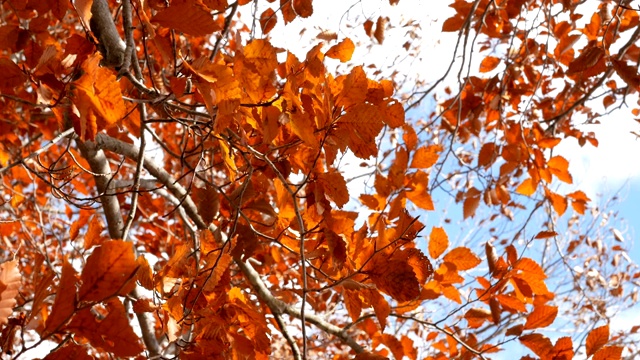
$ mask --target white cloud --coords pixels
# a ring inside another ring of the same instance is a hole
[[[640,163],[637,159],[640,154],[640,139],[630,132],[638,131],[639,125],[624,108],[615,112],[603,119],[601,124],[593,125],[585,125],[580,128],[585,132],[594,131],[600,145],[596,148],[587,143],[584,147],[580,147],[575,139],[565,139],[556,149],[555,153],[564,156],[569,162],[569,168],[574,180],[574,187],[583,191],[592,199],[599,195],[614,192],[627,182],[640,185]]]

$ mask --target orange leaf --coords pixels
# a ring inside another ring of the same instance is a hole
[[[402,251],[397,255],[403,259],[407,259],[407,263],[412,267],[415,274],[420,285],[424,285],[427,279],[431,277],[434,271],[431,263],[425,255],[419,249],[415,248],[410,248]]]
[[[499,58],[491,56],[486,56],[482,61],[480,65],[480,71],[481,73],[485,73],[490,71],[496,68],[499,64],[501,60]]]
[[[469,217],[473,217],[481,199],[481,192],[473,186],[467,192],[466,197],[463,204],[463,218],[465,219]]]
[[[383,356],[366,351],[356,355],[353,360],[388,360],[388,357]]]
[[[626,61],[617,60],[611,57],[611,61],[614,69],[619,76],[633,89],[640,90],[640,78],[638,75],[636,68],[627,64]]]
[[[594,329],[590,331],[586,339],[586,353],[587,357],[592,355],[603,347],[609,340],[610,333],[608,324]]]
[[[324,54],[328,57],[340,60],[342,62],[346,62],[350,60],[355,49],[355,45],[350,38],[345,38],[344,40],[337,44],[333,46]]]
[[[445,32],[452,32],[459,31],[462,27],[465,21],[464,17],[458,14],[455,15],[455,16],[448,19],[443,23],[442,31]]]
[[[525,179],[516,189],[516,192],[526,196],[530,196],[534,194],[536,190],[537,184],[535,183],[534,182],[532,178],[527,178],[529,179]]]
[[[526,307],[524,302],[515,296],[506,295],[502,294],[498,294],[496,298],[503,308],[511,311],[526,312]]]
[[[374,311],[379,322],[382,330],[386,327],[387,319],[391,311],[390,307],[387,301],[378,291],[374,289],[369,289],[369,300],[374,309]]]
[[[478,166],[484,166],[486,167],[490,165],[494,162],[497,155],[496,152],[496,147],[494,143],[485,143],[480,150],[478,157]]]
[[[65,323],[70,319],[76,308],[76,276],[77,274],[72,265],[69,264],[65,259],[62,266],[62,272],[57,294],[50,314],[46,321],[45,333],[52,333],[56,331]]]
[[[260,23],[261,29],[263,34],[267,34],[274,28],[277,23],[277,17],[274,10],[270,8],[268,8],[261,14],[260,19]]]
[[[138,272],[137,270],[136,277],[137,281],[139,281],[141,286],[149,290],[154,290],[153,275],[153,271],[145,257],[141,255],[136,259],[136,263],[138,267]]]
[[[429,247],[429,254],[431,258],[436,259],[448,248],[449,244],[448,236],[447,235],[443,228],[439,227],[433,227],[430,235],[428,249]]]
[[[621,358],[622,352],[624,348],[619,346],[606,346],[597,351],[593,356],[592,360],[620,360]]]
[[[137,268],[136,261],[134,257],[133,247],[133,243],[116,240],[110,240],[104,242],[101,246],[96,248],[88,258],[81,276],[82,281],[82,285],[79,290],[79,299],[82,301],[102,301],[107,298],[114,295],[125,295],[132,289],[135,283],[131,281]]]
[[[444,256],[443,260],[450,263],[454,264],[459,271],[469,270],[479,265],[481,261],[469,248],[465,247],[458,247],[453,249]]]
[[[538,239],[543,239],[557,236],[558,234],[557,232],[553,231],[541,231],[533,238]]]
[[[573,359],[574,355],[573,346],[571,337],[562,337],[557,340],[554,346],[552,355],[554,359]]]
[[[435,164],[439,158],[439,154],[442,150],[442,145],[430,145],[427,147],[421,147],[417,149],[415,153],[412,161],[410,167],[413,168],[420,168],[424,169],[429,168]]]
[[[387,260],[380,257],[372,267],[372,270],[370,275],[372,280],[378,289],[386,293],[399,302],[403,302],[412,300],[416,298],[420,295],[420,285],[412,267],[406,261],[398,260]]]
[[[545,358],[548,353],[550,352],[553,347],[550,339],[540,334],[534,333],[526,335],[520,337],[519,341],[541,358]]]
[[[377,154],[377,147],[375,143],[375,138],[383,128],[382,115],[376,106],[368,104],[358,104],[349,109],[346,114],[338,120],[338,124],[345,133],[340,134],[347,137],[347,142],[349,147],[357,158],[366,159]]]
[[[555,138],[545,138],[538,141],[538,146],[541,148],[553,148],[561,142],[561,138],[557,138],[553,137]]]
[[[183,33],[195,36],[206,36],[216,31],[220,30],[220,27],[215,21],[209,10],[204,6],[200,0],[189,1],[183,0],[171,2],[171,6],[159,11],[156,15],[151,18],[151,21],[159,24],[160,26],[176,30]]]
[[[550,200],[552,205],[554,209],[558,214],[559,216],[563,215],[567,208],[567,199],[564,197],[553,192],[549,190],[545,189],[546,195],[546,197]]]
[[[122,96],[120,86],[111,70],[99,66],[101,56],[97,53],[86,59],[82,65],[83,74],[79,79],[72,83],[72,100],[79,113],[79,119],[73,123],[76,132],[82,140],[93,139],[98,131],[106,129],[115,124],[125,117],[126,108]]]
[[[540,305],[535,307],[533,312],[528,316],[524,328],[526,330],[540,328],[548,326],[552,324],[557,316],[558,308],[555,306]]]
[[[140,353],[144,349],[138,337],[133,330],[129,322],[128,316],[123,304],[115,297],[107,302],[107,306],[108,314],[103,318],[99,319],[88,309],[83,310],[76,314],[69,325],[69,329],[75,333],[88,339],[92,346],[96,348],[100,348],[110,352],[119,357],[132,357]]]
[[[28,78],[24,73],[21,68],[8,58],[0,58],[0,89],[11,93],[11,89],[20,85],[24,83]]]
[[[411,201],[417,206],[425,210],[429,211],[434,210],[434,205],[431,196],[428,191],[429,176],[425,172],[418,170],[411,178],[411,185],[414,189],[406,192],[406,197]]]
[[[380,104],[380,108],[385,116],[384,115],[383,122],[392,128],[396,128],[405,125],[405,114],[404,107],[398,101],[394,100],[388,100]]]
[[[554,156],[546,163],[549,168],[550,172],[558,177],[558,179],[568,184],[572,184],[572,177],[568,171],[569,163],[564,157],[560,156]]]
[[[523,257],[516,262],[514,266],[515,269],[520,270],[528,277],[532,277],[538,279],[543,279],[547,278],[546,274],[540,265],[535,261],[529,258]]]
[[[401,343],[395,336],[388,334],[382,334],[381,339],[382,343],[388,348],[390,349],[395,359],[403,359],[405,354]]]
[[[84,237],[84,249],[87,250],[95,245],[99,245],[102,240],[101,233],[104,229],[101,222],[99,217],[94,215],[91,220],[88,227],[87,232]]]
[[[6,324],[7,324],[9,316],[13,313],[13,309],[17,302],[15,299],[19,291],[21,284],[21,277],[22,277],[18,268],[18,260],[11,260],[0,264],[0,326]]]
[[[312,0],[293,0],[293,8],[298,16],[303,17],[301,18],[306,18],[312,15],[313,11]]]

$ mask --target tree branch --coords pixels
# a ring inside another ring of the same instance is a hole
[[[195,204],[183,186],[178,183],[159,165],[149,158],[145,158],[144,163],[145,169],[169,190],[180,202],[186,213],[199,229],[217,230],[210,227],[203,221],[198,212]],[[278,299],[269,291],[259,274],[250,264],[239,259],[234,259],[236,263],[261,299],[270,309],[273,314],[287,314],[298,319],[302,318],[301,310]],[[305,321],[338,338],[357,353],[364,352],[364,348],[357,343],[345,330],[328,322],[314,314],[304,314]],[[110,137],[100,132],[95,138],[99,148],[114,152],[134,160],[138,158],[139,150],[135,146]]]

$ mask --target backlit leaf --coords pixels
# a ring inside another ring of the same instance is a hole
[[[260,23],[261,29],[263,34],[267,34],[274,28],[277,23],[277,18],[276,14],[274,10],[270,8],[267,8],[260,16]]]
[[[586,353],[587,357],[592,355],[603,347],[609,340],[609,336],[610,334],[608,325],[603,325],[605,326],[598,327],[590,331],[586,339]]]
[[[135,284],[132,281],[137,267],[134,255],[132,243],[116,240],[104,241],[102,245],[94,249],[93,253],[89,256],[81,276],[82,284],[79,290],[79,299],[82,301],[101,301],[110,296],[127,294]]]
[[[547,163],[547,165],[552,174],[557,175],[558,179],[566,183],[571,184],[573,183],[571,175],[568,170],[569,164],[565,158],[561,156],[553,156]]]
[[[550,352],[553,347],[550,339],[540,334],[532,333],[520,337],[519,341],[528,348],[541,358],[545,358],[546,355]]]
[[[72,265],[71,265],[65,260],[62,266],[62,272],[60,280],[59,289],[56,295],[55,300],[50,315],[46,321],[45,332],[50,333],[54,332],[60,328],[65,323],[69,321],[76,308],[77,299],[76,298],[76,292],[77,274]]]
[[[488,72],[495,69],[500,63],[501,60],[499,58],[491,56],[485,56],[480,65],[480,72],[483,73]]]
[[[150,19],[151,21],[159,24],[163,27],[174,29],[180,32],[195,36],[206,36],[220,29],[220,27],[214,20],[208,9],[204,5],[201,0],[188,1],[186,0],[172,1],[170,6],[165,9],[160,11]]]
[[[481,261],[469,248],[465,247],[457,247],[448,252],[444,257],[443,260],[450,263],[454,264],[459,271],[469,270],[479,265]]]
[[[322,185],[325,190],[326,194],[335,202],[338,207],[342,208],[349,200],[349,195],[346,182],[344,178],[341,173],[335,172],[330,173],[323,173],[318,175],[318,182]]]
[[[449,244],[448,236],[442,227],[433,227],[429,239],[429,243],[428,247],[429,251],[429,254],[432,259],[436,259],[448,248]]]
[[[115,76],[111,70],[99,66],[101,56],[97,53],[88,58],[82,65],[83,75],[73,83],[73,95],[72,100],[79,113],[79,119],[73,124],[77,134],[84,140],[88,139],[93,140],[97,132],[108,128],[117,123],[124,118],[126,109],[120,88]]]
[[[532,178],[527,178],[529,179],[526,179],[516,188],[516,192],[526,196],[530,196],[534,194],[536,191],[537,184],[535,183],[534,182]]]
[[[17,302],[15,298],[17,296],[21,283],[21,276],[18,267],[18,260],[11,260],[0,264],[0,326],[6,324],[13,311],[13,309]]]
[[[539,305],[534,307],[534,311],[528,315],[524,328],[526,330],[540,328],[548,326],[552,324],[557,316],[558,310],[559,309],[555,306]]]
[[[476,210],[479,205],[481,198],[481,194],[479,190],[473,187],[467,191],[463,205],[463,218],[465,219],[469,217],[474,217]]]
[[[418,148],[415,153],[412,161],[410,167],[413,168],[419,168],[424,169],[429,168],[435,164],[439,158],[439,154],[442,150],[442,145],[428,145],[430,146],[422,147]]]
[[[372,269],[371,278],[378,289],[386,293],[399,302],[403,302],[412,300],[419,296],[420,292],[420,285],[412,267],[407,262],[400,260],[380,260],[375,262],[375,267]]]
[[[606,346],[596,351],[591,360],[620,360],[622,357],[622,353],[624,348],[620,346]]]
[[[293,8],[298,16],[303,17],[301,18],[306,18],[312,15],[313,11],[312,0],[294,0],[292,1],[293,5]]]
[[[326,52],[325,56],[336,59],[340,60],[342,62],[346,62],[350,60],[355,49],[355,46],[353,42],[350,38],[345,38],[344,40],[337,44],[333,46]]]

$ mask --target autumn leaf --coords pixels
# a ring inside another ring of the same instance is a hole
[[[274,10],[270,8],[267,8],[260,16],[260,21],[261,29],[263,34],[267,34],[274,28],[277,23],[277,17]]]
[[[432,167],[437,161],[439,156],[439,152],[443,149],[441,145],[430,145],[427,147],[422,147],[417,149],[413,157],[410,167],[413,168],[419,168],[424,169]]]
[[[537,184],[535,183],[534,182],[532,178],[527,178],[529,179],[526,179],[516,188],[516,192],[526,196],[530,196],[534,194],[536,191]]]
[[[537,355],[543,359],[551,350],[553,347],[551,340],[541,334],[533,333],[532,334],[524,335],[519,337],[519,341],[524,345],[531,350]]]
[[[618,346],[606,346],[596,351],[591,360],[620,360],[622,355],[623,349],[625,348]]]
[[[482,61],[480,65],[480,72],[485,73],[495,69],[500,63],[501,60],[499,58],[491,56],[486,56]]]
[[[586,353],[587,357],[591,356],[603,347],[609,340],[609,325],[605,325],[591,330],[587,336],[586,341]]]
[[[73,125],[77,133],[82,140],[92,140],[98,132],[111,126],[114,125],[124,118],[126,109],[122,97],[120,87],[113,73],[106,68],[100,67],[99,64],[101,57],[96,53],[88,58],[82,65],[83,74],[79,79],[72,83],[72,87],[73,91],[72,100],[78,111],[80,117],[75,117]]]
[[[201,0],[187,1],[189,0],[179,0],[177,1],[172,1],[170,6],[165,9],[160,11],[151,18],[151,21],[157,23],[161,26],[179,31],[194,36],[205,36],[211,34],[216,31],[221,30],[219,26],[214,20],[210,13]]]
[[[372,268],[370,276],[372,280],[378,289],[386,293],[399,302],[403,302],[412,300],[419,296],[420,292],[420,285],[412,267],[406,261],[398,260],[391,260],[387,261],[379,259]]]
[[[313,11],[312,0],[293,0],[292,2],[293,8],[298,16],[303,17],[301,18],[306,18],[312,15]]]
[[[327,51],[325,55],[330,58],[338,59],[342,62],[346,62],[350,60],[355,49],[355,46],[351,39],[345,38],[344,40],[337,44],[333,46]]]
[[[349,193],[347,188],[347,184],[342,174],[335,172],[330,173],[323,173],[318,175],[318,181],[320,185],[324,188],[327,195],[335,202],[338,207],[342,208],[349,200]]]
[[[534,311],[528,315],[524,328],[526,330],[540,328],[548,326],[552,324],[556,317],[558,312],[558,308],[554,306],[540,305],[534,307]]]
[[[81,276],[82,284],[79,290],[79,299],[82,301],[101,301],[113,295],[124,295],[128,293],[135,284],[132,282],[137,266],[134,256],[132,243],[115,240],[104,241],[102,245],[94,249],[93,253],[89,256]]]
[[[11,260],[0,264],[0,326],[6,324],[7,324],[8,318],[12,313],[13,309],[17,302],[15,298],[17,296],[21,283],[21,276],[18,267],[18,260]]]
[[[449,244],[448,236],[447,235],[443,228],[439,227],[433,227],[429,239],[429,243],[428,247],[429,249],[429,254],[431,258],[436,259],[448,248]]]
[[[567,160],[561,156],[553,156],[547,163],[547,165],[552,174],[556,175],[558,179],[566,183],[571,184],[573,183],[572,177],[569,172],[568,169],[569,164]]]
[[[62,272],[57,294],[50,314],[46,321],[45,333],[51,333],[55,331],[68,321],[69,321],[72,315],[75,311],[77,302],[76,293],[77,274],[72,265],[71,265],[65,260],[62,266]]]
[[[451,263],[456,266],[457,270],[462,271],[469,270],[475,267],[480,264],[481,260],[468,248],[464,247],[457,247],[448,252],[443,258],[443,261]]]
[[[80,311],[69,325],[69,329],[73,329],[80,335],[88,339],[92,346],[106,350],[117,356],[126,357],[134,356],[142,352],[143,347],[138,337],[134,332],[129,323],[127,313],[121,302],[116,299],[112,299],[107,302],[107,308],[108,314],[102,319],[98,318],[88,309]]]
[[[469,217],[474,217],[476,210],[479,205],[481,198],[481,194],[479,190],[473,187],[467,191],[463,205],[463,218],[465,219]]]

